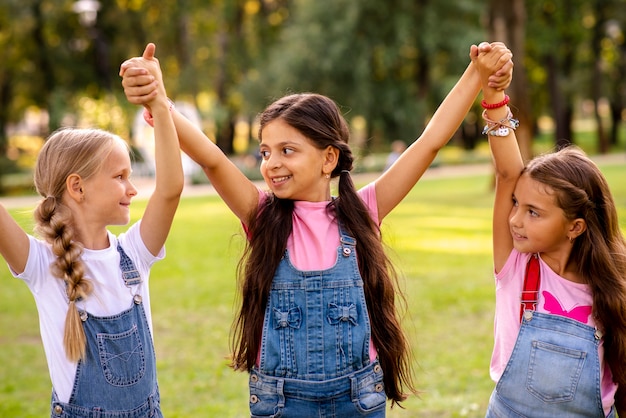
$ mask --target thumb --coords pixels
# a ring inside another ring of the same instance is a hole
[[[148,59],[150,60],[154,59],[154,52],[155,54],[156,47],[154,43],[148,43],[144,51],[142,56],[144,59]]]
[[[470,59],[473,60],[477,58],[478,56],[479,49],[478,48],[476,45],[471,45],[470,48]]]

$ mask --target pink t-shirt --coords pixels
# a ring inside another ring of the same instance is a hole
[[[329,202],[325,201],[319,202],[295,201],[293,215],[293,229],[288,239],[287,246],[291,263],[298,269],[303,271],[324,270],[333,267],[337,260],[337,249],[340,244],[340,236],[337,222],[334,212],[326,210]],[[375,187],[375,183],[370,183],[357,192],[367,207],[374,222],[379,225]],[[370,341],[369,359],[376,359],[377,353],[374,344]],[[259,190],[260,196],[260,205],[266,197],[265,191]],[[259,364],[259,357],[256,364]]]
[[[495,275],[496,283],[496,305],[494,325],[494,347],[491,360],[490,375],[495,382],[499,380],[509,360],[517,338],[520,327],[520,296],[522,292],[525,272],[530,253],[521,253],[513,249],[507,261],[500,272]],[[593,315],[591,315],[593,299],[588,285],[570,281],[560,276],[550,269],[548,265],[540,259],[540,274],[541,280],[537,311],[539,312],[564,316],[577,320],[591,327],[595,327]],[[600,359],[601,381],[601,392],[605,415],[610,412],[617,386],[613,381],[612,373],[603,360],[603,342],[600,342],[598,350]]]

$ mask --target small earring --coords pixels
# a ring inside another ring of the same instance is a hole
[[[330,174],[328,173],[326,173],[325,176],[326,179],[329,179],[330,178]]]
[[[571,245],[572,244],[574,243],[574,238],[570,236],[567,237]]]

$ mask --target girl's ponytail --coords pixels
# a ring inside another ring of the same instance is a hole
[[[35,210],[36,230],[52,247],[52,252],[57,258],[51,266],[51,272],[54,276],[64,280],[69,301],[68,311],[66,316],[63,342],[67,357],[71,361],[76,362],[85,357],[86,347],[86,338],[77,304],[80,300],[87,297],[92,291],[92,283],[84,277],[84,265],[81,259],[82,247],[72,239],[74,235],[71,226],[71,211],[57,198],[50,196],[42,200]]]

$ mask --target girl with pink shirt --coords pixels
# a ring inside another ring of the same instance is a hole
[[[203,168],[212,185],[243,224],[248,238],[248,244],[239,267],[242,297],[240,311],[234,325],[232,367],[249,372],[249,404],[252,417],[356,416],[385,417],[387,398],[396,404],[406,398],[406,392],[414,392],[409,346],[397,313],[397,300],[402,299],[393,268],[384,251],[379,228],[384,217],[406,196],[457,129],[478,94],[481,82],[472,63],[433,116],[425,131],[384,174],[361,190],[355,189],[350,173],[353,168],[354,157],[348,144],[349,128],[337,105],[328,97],[310,93],[288,95],[269,105],[260,116],[259,136],[262,174],[269,191],[260,190],[201,132],[174,110],[173,115],[182,149]],[[155,86],[146,80],[148,74],[142,61],[153,58],[145,53],[143,58],[135,58],[122,65],[123,83],[127,97],[133,103],[145,104]],[[501,43],[488,47],[494,88],[504,88],[509,84],[512,67],[510,51]],[[331,179],[338,179],[338,196],[331,196]]]
[[[620,229],[615,205],[606,181],[597,166],[580,150],[573,146],[537,157],[524,166],[514,132],[517,124],[507,105],[509,100],[505,93],[487,86],[489,72],[483,70],[487,64],[479,64],[483,83],[485,132],[488,136],[495,166],[496,184],[493,218],[493,245],[496,288],[495,339],[490,372],[495,384],[486,417],[613,417],[626,413],[626,288],[626,244]],[[481,54],[475,61],[490,61],[491,57]]]

